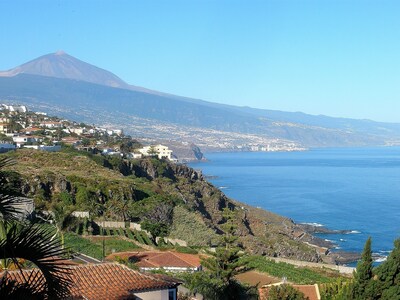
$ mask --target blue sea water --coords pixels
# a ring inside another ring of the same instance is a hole
[[[317,223],[332,229],[352,230],[352,234],[336,234],[320,235],[320,237],[331,240],[337,245],[337,249],[361,252],[367,238],[371,235],[373,252],[385,256],[393,247],[393,241],[400,236],[400,147],[382,147],[380,148],[360,148],[318,149],[302,152],[251,152],[229,153],[210,153],[206,155],[209,161],[190,164],[193,168],[202,170],[204,175],[211,176],[210,181],[229,197],[256,207],[260,207],[291,218],[297,223]]]

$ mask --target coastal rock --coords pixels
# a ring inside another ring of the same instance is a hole
[[[297,224],[298,227],[302,230],[311,234],[315,234],[319,233],[326,234],[347,234],[351,233],[351,230],[333,230],[320,225],[306,224]]]
[[[236,212],[236,234],[241,247],[250,253],[317,262],[322,261],[321,252],[310,234],[302,230],[291,220],[268,211],[256,208],[230,199],[221,191],[205,180],[201,173],[184,165],[171,163],[167,161],[150,158],[129,161],[124,159],[113,164],[101,165],[88,157],[62,153],[42,153],[19,150],[16,156],[20,161],[16,169],[22,176],[21,192],[26,196],[34,197],[38,204],[46,206],[46,202],[57,201],[58,194],[64,192],[70,194],[75,200],[79,194],[95,202],[101,207],[104,217],[115,220],[123,220],[128,215],[139,220],[144,216],[137,208],[155,209],[151,201],[159,201],[157,205],[164,202],[173,209],[179,206],[201,219],[191,225],[191,218],[187,217],[169,216],[175,220],[167,220],[177,226],[176,232],[180,232],[180,239],[190,241],[194,247],[198,243],[218,243],[220,234],[224,233],[222,225],[225,221],[222,211],[227,207]],[[210,241],[198,240],[203,236],[196,231],[205,226],[210,231]]]

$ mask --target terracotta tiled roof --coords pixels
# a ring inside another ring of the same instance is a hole
[[[305,298],[311,300],[319,300],[321,299],[318,286],[317,284],[313,285],[290,285],[305,295]],[[283,283],[278,283],[276,284],[266,285],[259,289],[260,300],[266,300],[268,299],[268,295],[269,289],[273,286],[279,285]]]
[[[69,275],[73,283],[70,288],[73,299],[91,299],[95,300],[110,299],[136,299],[133,293],[155,290],[160,290],[175,287],[181,283],[177,280],[164,276],[156,276],[148,274],[144,274],[119,264],[111,263],[104,263],[102,264],[90,264],[71,266]],[[19,271],[8,271],[9,278],[23,283],[23,277]],[[32,272],[38,272],[37,268],[32,270],[23,270],[25,277]]]
[[[112,256],[117,256],[130,259],[131,260],[137,261],[136,265],[141,268],[197,268],[201,266],[200,259],[198,255],[188,254],[169,251],[161,252],[156,252],[147,251],[143,252],[134,252],[116,253]]]
[[[44,130],[42,128],[34,127],[28,127],[23,129],[20,131],[25,132],[31,132]]]

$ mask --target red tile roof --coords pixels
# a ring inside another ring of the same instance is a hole
[[[25,132],[31,132],[44,130],[42,128],[34,127],[28,127],[23,129],[20,131]]]
[[[112,263],[105,263],[101,264],[91,264],[71,266],[69,275],[73,283],[70,288],[73,299],[91,299],[95,300],[110,299],[136,299],[133,293],[140,292],[166,289],[175,287],[181,283],[170,277],[145,274],[139,272],[131,269],[123,265]],[[8,271],[8,278],[20,282],[24,282],[23,277],[19,271]],[[32,272],[38,272],[38,268],[31,270],[23,270],[25,277]],[[0,276],[4,274],[3,272]]]
[[[136,265],[141,268],[198,268],[201,266],[200,257],[197,255],[181,253],[169,251],[161,252],[157,252],[146,251],[142,252],[129,252],[117,253],[113,254],[110,258],[118,256],[123,258],[127,258],[134,261],[137,261]]]

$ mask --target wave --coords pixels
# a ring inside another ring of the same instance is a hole
[[[319,223],[299,223],[301,224],[308,225],[316,227],[324,227],[324,225]]]
[[[341,238],[340,239],[341,242],[346,242],[348,240]]]
[[[383,262],[387,260],[388,255],[383,255],[386,254],[390,253],[390,251],[382,250],[377,251],[379,252],[374,252],[372,253],[373,261],[378,263]]]
[[[356,230],[352,230],[349,232],[345,234],[360,234],[361,232]]]
[[[227,189],[229,187],[225,186],[221,186],[217,188],[221,189]]]
[[[333,243],[337,243],[338,242],[334,240],[324,239],[325,241]]]
[[[383,256],[381,257],[376,258],[375,257],[374,262],[383,262],[387,260],[387,256]]]

